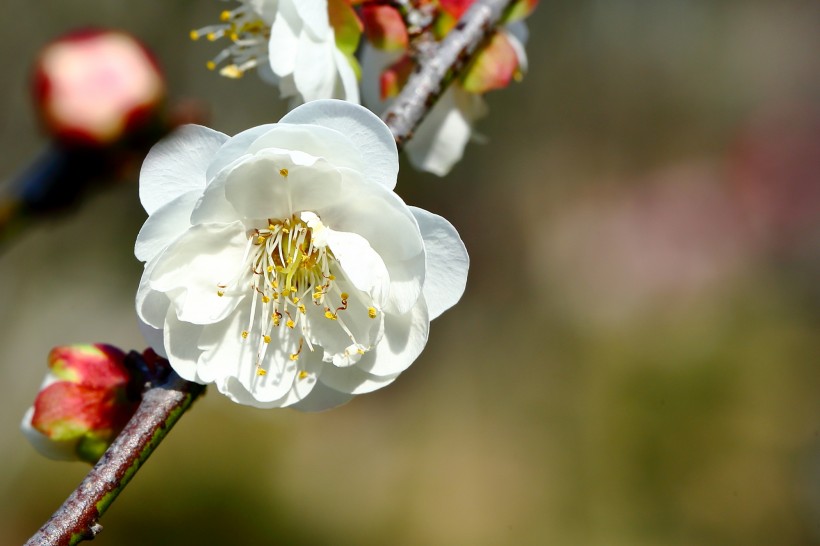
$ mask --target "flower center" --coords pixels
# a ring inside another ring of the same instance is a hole
[[[297,361],[305,345],[311,351],[315,350],[309,337],[308,305],[322,308],[322,316],[338,325],[351,340],[351,344],[344,352],[341,358],[348,363],[354,362],[370,348],[357,342],[356,337],[345,321],[344,312],[348,310],[350,295],[340,289],[332,270],[336,264],[336,259],[327,244],[325,227],[315,213],[305,211],[282,220],[268,220],[267,227],[250,230],[243,264],[248,264],[252,272],[250,286],[252,293],[249,325],[241,334],[243,340],[258,341],[256,371],[259,376],[268,374],[262,364],[276,328],[284,327],[299,334],[298,347],[289,355],[290,361]],[[224,296],[230,284],[219,283],[217,287],[217,295]],[[369,319],[375,319],[379,312],[371,304],[366,311]],[[307,377],[306,372],[300,372],[300,379]]]
[[[244,4],[233,10],[225,10],[220,15],[221,23],[207,26],[190,32],[191,40],[197,40],[204,36],[211,42],[226,37],[231,41],[230,45],[221,51],[213,58],[206,63],[209,70],[214,70],[222,63],[230,59],[230,63],[220,68],[220,75],[234,79],[241,78],[245,72],[254,68],[261,62],[268,58],[267,45],[270,34],[270,28],[252,8]]]

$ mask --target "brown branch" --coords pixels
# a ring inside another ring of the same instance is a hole
[[[66,546],[92,539],[103,529],[97,521],[132,478],[184,412],[204,390],[205,386],[183,380],[172,371],[167,380],[160,385],[150,388],[144,393],[140,406],[125,428],[78,487],[54,514],[26,544],[26,546]]]
[[[488,39],[506,11],[516,0],[478,0],[467,11],[454,28],[437,47],[431,49],[425,59],[421,59],[416,71],[412,74],[396,99],[381,117],[390,129],[400,150],[412,136],[415,130],[453,79],[465,68],[478,48]]]

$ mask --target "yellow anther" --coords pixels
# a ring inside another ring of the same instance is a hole
[[[225,10],[221,12],[220,16],[220,20],[224,22],[226,22],[230,20],[232,15],[230,11],[226,10]]]
[[[327,279],[331,281],[333,281],[337,278],[332,274],[331,274],[327,276]]]
[[[297,353],[295,353],[290,355],[290,360],[293,361],[297,361],[299,358],[299,354]]]
[[[364,355],[365,353],[365,351],[363,349],[359,348],[358,347],[357,352],[360,355]]]
[[[328,309],[329,310],[326,310],[324,315],[327,319],[336,320],[337,318],[337,316]]]
[[[271,316],[273,323],[273,325],[278,327],[280,324],[280,315],[278,314],[274,314]]]
[[[239,69],[237,65],[233,64],[223,67],[220,71],[220,75],[233,79],[238,79],[243,76],[243,72]]]
[[[275,292],[273,294],[273,299],[278,301],[279,297],[279,293]]]
[[[263,338],[264,343],[268,344],[269,343],[271,342],[271,337],[268,335],[264,335]]]
[[[208,60],[206,64],[207,69],[212,71],[215,70],[216,66],[217,66],[215,62],[211,60]]]
[[[256,244],[259,245],[263,244],[266,240],[266,238],[265,237],[260,235],[260,236],[257,237]]]
[[[236,41],[239,39],[239,35],[235,32],[231,32],[229,36],[230,39],[235,42]]]
[[[195,30],[191,30],[189,34],[190,39],[193,41],[195,41],[199,39],[200,37],[199,32]]]
[[[309,375],[309,373],[304,370],[300,370],[298,374],[298,378],[299,380],[303,380],[307,378]]]
[[[306,308],[304,304],[299,304],[298,307],[299,312],[303,313],[301,314],[306,314]]]
[[[293,303],[298,303],[300,300],[301,299],[297,296],[294,296],[292,299]]]
[[[374,319],[377,317],[377,310],[373,307],[369,307],[368,310],[368,314],[369,318]]]
[[[284,168],[283,168],[281,169],[280,169],[279,173],[281,176],[286,178],[287,177],[289,173],[288,169]]]
[[[297,291],[296,287],[291,287],[290,290],[291,294],[292,293],[298,292]]]
[[[349,294],[345,292],[342,292],[340,295],[342,302],[344,302],[349,298]]]
[[[218,39],[217,35],[215,33],[211,32],[212,33],[208,33],[206,36],[209,41],[214,41]]]
[[[257,365],[256,372],[257,375],[260,376],[265,376],[267,373],[267,371]]]
[[[270,231],[274,231],[276,227],[274,224],[270,223],[269,222],[268,228]]]
[[[265,303],[269,303],[271,300],[271,298],[265,295],[263,295],[262,298],[262,302]]]
[[[321,292],[316,292],[312,295],[313,299],[320,299],[323,295],[323,293]]]
[[[249,332],[247,331],[243,331],[241,334],[241,335],[243,339],[247,339],[249,335]]]
[[[288,319],[286,322],[287,327],[292,329],[295,327],[295,323],[292,319]]]
[[[272,271],[274,270],[273,266],[268,266],[266,269],[268,273],[274,272]]]
[[[217,290],[217,294],[219,297],[223,297],[225,293],[225,292],[221,290]]]

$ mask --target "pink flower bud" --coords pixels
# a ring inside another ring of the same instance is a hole
[[[49,372],[32,406],[26,414],[20,427],[37,450],[49,458],[64,460],[81,460],[92,463],[96,461],[119,433],[136,410],[140,398],[128,392],[131,374],[124,364],[125,354],[117,348],[104,344],[63,346],[53,349],[49,355]]]
[[[156,61],[143,45],[127,33],[105,30],[84,30],[67,35],[47,45],[39,56],[35,68],[33,91],[40,115],[47,130],[59,141],[95,146],[105,146],[122,139],[132,132],[142,130],[153,121],[165,95],[165,83]]]

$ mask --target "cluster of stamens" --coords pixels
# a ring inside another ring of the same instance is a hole
[[[244,4],[233,10],[224,10],[220,15],[221,23],[207,26],[190,32],[191,40],[197,40],[203,37],[210,41],[216,41],[226,36],[231,42],[229,46],[222,50],[206,64],[209,70],[214,70],[229,58],[231,62],[220,69],[220,75],[234,79],[242,77],[246,71],[251,70],[267,59],[267,45],[270,34],[270,29],[255,11],[248,6]]]
[[[335,322],[351,339],[353,349],[362,355],[368,349],[358,343],[343,316],[348,307],[349,294],[340,290],[331,269],[335,261],[332,251],[325,244],[316,242],[313,229],[306,221],[317,217],[312,213],[304,213],[282,220],[268,220],[268,226],[250,231],[243,263],[249,264],[252,272],[250,287],[253,292],[248,328],[240,333],[243,340],[258,340],[256,373],[261,376],[268,374],[262,365],[275,328],[284,327],[299,333],[298,349],[289,355],[290,361],[297,361],[304,348],[313,351],[308,329],[307,305],[322,307],[324,318]],[[217,296],[224,296],[231,283],[218,283]],[[378,311],[372,305],[367,311],[370,318],[376,318]],[[302,370],[298,378],[303,379],[308,376]]]

